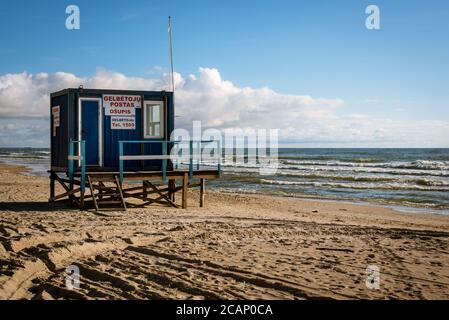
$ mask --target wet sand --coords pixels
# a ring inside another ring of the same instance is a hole
[[[262,196],[228,194],[208,191],[205,208],[198,208],[198,194],[195,190],[189,193],[189,206],[187,210],[156,206],[119,212],[97,213],[69,208],[63,204],[48,204],[49,179],[23,174],[24,168],[0,164],[0,298],[5,299],[313,299],[449,299],[449,217],[429,214],[403,213],[381,207],[324,201]],[[365,284],[367,265],[376,265],[380,270],[380,289],[371,291]],[[80,271],[80,289],[66,288],[66,267],[76,265]]]

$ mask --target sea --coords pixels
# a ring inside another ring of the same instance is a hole
[[[325,148],[280,148],[278,152],[278,163],[276,172],[272,175],[262,176],[257,165],[243,161],[223,164],[223,179],[208,182],[208,185],[219,191],[244,194],[259,194],[344,201],[354,203],[367,203],[390,207],[409,212],[430,212],[440,214],[449,214],[449,149],[397,149]],[[50,150],[29,148],[0,148],[0,161],[8,163],[27,166],[30,170],[27,174],[46,176],[50,160]]]

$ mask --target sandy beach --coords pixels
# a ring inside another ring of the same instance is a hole
[[[317,299],[449,299],[449,217],[442,215],[403,213],[383,207],[304,199],[218,193],[208,190],[205,208],[198,208],[198,194],[193,190],[189,196],[189,208],[185,210],[158,206],[104,214],[70,208],[63,204],[48,204],[49,179],[23,174],[25,169],[0,163],[0,299]],[[366,287],[366,267],[374,264],[380,269],[380,288],[372,291]],[[70,265],[77,265],[80,271],[80,288],[71,290],[66,287],[66,268]]]

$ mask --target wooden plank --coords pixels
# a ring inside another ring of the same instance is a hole
[[[147,195],[153,195],[151,194],[159,193],[158,191],[150,190],[145,193],[143,192],[138,192],[132,193],[124,191],[123,192],[124,198],[132,197],[137,198],[145,198],[149,196]],[[161,190],[163,191],[167,190],[165,189]]]
[[[58,181],[60,184],[67,192],[70,191],[70,188],[66,186],[65,182],[70,183],[70,180],[64,180],[57,175],[55,175],[56,181]]]
[[[155,203],[160,204],[167,205],[167,202],[165,201],[161,201],[162,197],[161,196],[159,197],[154,199],[150,199],[146,202],[142,204],[136,205],[132,204],[136,207],[144,207],[151,204]],[[180,206],[176,204],[174,204],[174,207],[179,208],[180,208]]]
[[[98,201],[98,204],[122,204],[121,200],[101,200],[103,201]]]
[[[103,200],[103,195],[102,195],[104,190],[106,189],[109,190],[109,187],[105,186],[103,182],[101,181],[99,181],[98,185],[94,188],[98,190],[98,197],[99,201]]]
[[[167,201],[167,203],[174,207],[176,207],[176,203],[175,205],[168,196],[164,194],[154,185],[148,181],[144,181],[144,183],[151,187],[154,191],[155,191],[163,198]]]
[[[130,193],[126,191],[123,191],[124,198],[132,198],[141,199],[145,199],[147,198],[143,197],[143,192],[134,193]],[[181,190],[182,190],[183,186],[179,186],[172,189],[173,194]],[[157,193],[159,193],[160,192],[153,190],[147,191],[147,194],[150,195]],[[159,191],[165,192],[169,190],[166,188],[163,189],[159,189]],[[140,187],[139,189],[141,189]]]
[[[87,175],[89,186],[92,195],[93,201],[96,211],[98,211],[98,206],[96,198],[94,191],[94,190],[90,176],[91,175]]]
[[[112,174],[104,175],[94,175],[89,174],[90,177],[91,175],[91,180],[97,182],[114,182],[114,180],[113,176],[110,175]]]
[[[168,155],[129,155],[127,156],[120,156],[120,160],[170,160],[172,156]]]
[[[65,197],[68,196],[70,200],[70,196],[69,192],[72,192],[73,194],[73,188],[71,189],[67,186],[57,174],[56,174],[53,176],[55,181],[59,181],[57,182],[64,188],[66,192],[57,196],[51,197],[49,198],[49,202],[53,202],[54,201]],[[79,190],[78,188],[77,190]]]
[[[102,196],[102,198],[113,197],[120,197],[121,195],[121,193],[117,191],[109,193],[104,193]]]
[[[81,190],[81,188],[75,188],[77,189],[73,189],[49,199],[50,202],[52,202],[56,200],[61,199],[67,196],[73,195],[75,193]]]
[[[185,172],[184,175],[183,180],[182,197],[182,207],[183,209],[187,209],[187,192],[188,186],[189,176],[188,172]]]
[[[130,181],[139,181],[152,179],[155,180],[162,180],[162,175],[151,175],[153,176],[137,174],[135,175],[124,175],[125,180]],[[194,178],[198,178],[198,179],[202,178],[210,180],[218,179],[220,175],[216,175],[212,174],[208,175],[204,174],[206,175],[193,175]],[[184,173],[177,175],[171,175],[167,174],[167,178],[171,178],[181,180],[183,179]]]
[[[162,156],[148,155],[129,155],[125,156],[120,156],[119,159],[122,160],[162,160],[163,158]],[[169,159],[169,156],[165,156],[165,159]]]
[[[121,202],[124,209],[126,210],[126,205],[123,194],[121,185],[119,181],[118,182],[118,178],[117,175],[114,176],[116,185],[117,187],[118,192],[119,190]]]
[[[204,207],[205,193],[205,179],[200,179],[200,207]]]
[[[147,191],[147,187],[145,183],[145,181],[142,182],[143,195],[146,197],[148,195]]]
[[[84,208],[84,193],[82,190],[80,193],[80,208]]]
[[[162,201],[162,196],[160,196],[158,197],[153,199],[149,198],[148,197],[147,201],[140,205],[142,206],[143,206],[143,207],[153,203],[163,204],[166,205],[167,203],[166,201]]]
[[[135,178],[150,178],[152,177],[160,179],[162,178],[162,171],[125,171],[124,174],[125,178],[130,179]],[[199,178],[214,179],[219,178],[219,171],[215,170],[198,170],[193,172],[194,178]],[[167,177],[171,178],[175,178],[182,179],[185,172],[190,172],[187,170],[177,170],[175,171],[167,171]],[[99,176],[106,176],[110,177],[112,175],[119,175],[119,172],[86,172],[93,178]],[[75,172],[74,176],[78,177],[81,175],[80,172]],[[142,179],[147,180],[149,179]],[[143,180],[139,179],[137,180]]]

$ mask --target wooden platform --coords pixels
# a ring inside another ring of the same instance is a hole
[[[142,180],[142,178],[152,178],[162,180],[162,171],[124,171],[124,176],[125,180]],[[220,174],[218,170],[196,170],[192,172],[193,178],[201,179],[199,178],[208,179],[216,179],[220,177]],[[172,179],[183,179],[185,174],[189,175],[189,169],[184,170],[166,171],[167,178]],[[111,172],[101,171],[86,171],[86,175],[94,176],[98,177],[103,176],[120,175],[120,172],[116,171]],[[81,177],[81,172],[75,171],[73,175],[75,177]]]
[[[85,174],[87,178],[83,189],[81,178],[81,172],[77,171],[73,172],[72,179],[68,178],[65,173],[54,171],[49,171],[50,175],[50,195],[49,202],[62,201],[68,201],[82,209],[87,209],[91,207],[97,211],[110,210],[125,210],[129,207],[144,207],[153,204],[160,204],[178,208],[187,208],[187,192],[188,188],[199,187],[200,197],[200,207],[204,207],[205,193],[205,183],[206,179],[216,179],[220,177],[220,172],[217,170],[196,170],[192,172],[188,170],[166,171],[166,181],[163,181],[163,175],[162,171],[126,171],[123,173],[124,181],[123,185],[119,181],[120,172],[94,171],[86,171]],[[55,183],[57,182],[64,188],[65,192],[55,196]],[[178,205],[175,201],[175,196],[177,192],[181,192],[182,196],[182,204]],[[131,184],[126,184],[127,181],[142,181],[141,186],[135,186]],[[126,202],[128,198],[140,200],[140,205],[133,202]],[[101,207],[100,204],[117,204],[117,206]],[[113,184],[108,186],[108,182]]]

